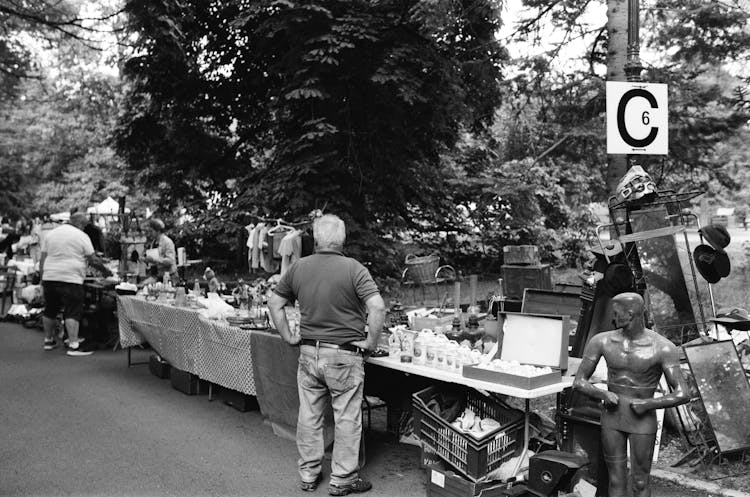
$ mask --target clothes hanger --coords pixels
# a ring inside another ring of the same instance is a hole
[[[293,228],[280,219],[277,219],[276,222],[277,224],[268,230],[268,233],[271,234],[275,233],[279,231],[283,231],[286,232],[292,230]]]

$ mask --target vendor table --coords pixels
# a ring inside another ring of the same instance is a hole
[[[371,357],[367,361],[371,364],[400,371],[409,374],[413,374],[450,383],[458,384],[492,393],[525,399],[524,420],[524,436],[522,452],[512,474],[516,475],[522,462],[527,455],[530,435],[530,399],[539,398],[547,395],[556,394],[571,386],[573,381],[573,377],[563,377],[560,382],[529,390],[496,383],[467,378],[459,374],[412,363],[405,363],[389,357],[383,357],[375,358]]]
[[[195,374],[202,379],[250,395],[257,395],[251,350],[252,332],[240,329],[218,321],[204,319],[197,311],[176,307],[163,303],[145,300],[140,297],[118,296],[120,343],[123,348],[134,347],[147,341],[157,353],[177,368]]]
[[[120,341],[124,348],[148,342],[158,353],[176,367],[195,374],[205,380],[251,395],[256,395],[256,378],[258,382],[257,397],[262,413],[274,423],[292,428],[296,422],[297,405],[296,376],[298,348],[286,346],[280,336],[262,331],[247,331],[219,322],[202,318],[198,312],[136,297],[118,296]],[[435,380],[467,386],[482,391],[525,399],[525,418],[522,454],[514,471],[515,476],[528,450],[530,421],[530,399],[558,393],[572,385],[573,378],[564,377],[560,382],[530,390],[463,377],[459,374],[384,357],[369,357],[367,363],[374,365]]]

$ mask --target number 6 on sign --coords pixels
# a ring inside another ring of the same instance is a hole
[[[668,151],[668,128],[667,85],[629,82],[606,82],[607,131],[607,154],[643,154],[666,155]]]

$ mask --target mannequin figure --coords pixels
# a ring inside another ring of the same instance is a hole
[[[656,409],[676,406],[685,403],[689,400],[679,365],[678,348],[664,337],[644,327],[644,300],[639,294],[627,292],[617,295],[612,299],[614,324],[618,329],[597,334],[587,344],[573,387],[585,394],[602,402],[601,426],[602,446],[609,475],[609,497],[623,497],[627,495],[627,444],[630,443],[630,461],[633,495],[637,497],[649,497],[651,493],[649,478],[657,428]],[[607,391],[597,388],[589,381],[601,356],[606,360],[608,371]],[[661,397],[653,398],[663,373],[672,392]]]

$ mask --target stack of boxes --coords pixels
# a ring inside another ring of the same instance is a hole
[[[541,264],[538,247],[534,245],[520,245],[503,247],[503,264],[501,268],[504,296],[509,299],[522,301],[525,288],[530,288],[546,290],[552,290],[551,268],[549,264]]]

